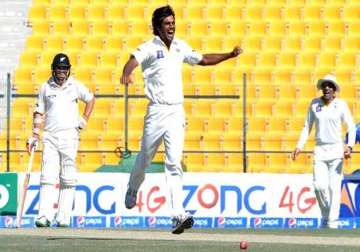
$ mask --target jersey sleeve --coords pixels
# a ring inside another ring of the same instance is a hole
[[[85,85],[80,82],[77,82],[78,92],[78,98],[83,101],[86,102],[88,102],[93,99],[94,95]]]
[[[140,64],[144,62],[142,61],[145,61],[148,56],[148,52],[146,44],[144,44],[140,45],[133,53],[132,51],[132,55],[135,57],[136,61]]]
[[[41,114],[44,114],[45,112],[45,96],[46,98],[45,91],[45,85],[42,85],[38,94],[37,101],[36,100],[35,111],[33,111]]]
[[[311,108],[312,108],[312,103],[309,107],[306,120],[305,121],[304,126],[301,133],[296,147],[301,150],[302,150],[308,138],[312,128],[314,121],[315,118],[314,113]]]
[[[197,52],[188,45],[187,43],[183,42],[182,46],[183,48],[184,54],[184,58],[183,62],[188,64],[193,65],[197,64],[201,61],[203,57],[202,54],[201,54]]]
[[[353,147],[355,143],[356,135],[356,131],[357,131],[349,108],[347,104],[344,101],[343,114],[343,118],[342,118],[345,123],[347,127],[347,144],[351,147]]]

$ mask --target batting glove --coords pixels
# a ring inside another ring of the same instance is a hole
[[[33,147],[35,152],[36,148],[37,149],[39,141],[39,138],[36,136],[33,135],[29,137],[27,141],[26,146],[28,153],[30,153]]]
[[[86,126],[87,125],[87,121],[82,117],[79,117],[78,128],[79,130],[83,130]]]

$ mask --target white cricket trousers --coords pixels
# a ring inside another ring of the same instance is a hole
[[[168,197],[168,201],[171,211],[171,216],[176,217],[185,216],[185,211],[183,205],[184,196],[183,193],[183,173],[181,161],[184,143],[184,138],[185,116],[184,109],[182,104],[174,105],[163,105],[150,103],[148,106],[147,113],[144,119],[144,127],[141,146],[141,149],[137,157],[129,179],[128,187],[133,190],[137,191],[144,180],[145,176],[145,170],[150,164],[159,146],[163,139],[165,148],[165,176],[169,194]]]
[[[58,207],[57,220],[61,220],[62,223],[69,223],[74,199],[75,189],[77,181],[77,175],[76,158],[78,147],[78,141],[79,139],[77,129],[72,130],[68,130],[53,134],[46,132],[43,135],[43,145],[42,164],[40,182],[41,186],[40,190],[40,194],[39,217],[44,216],[49,220],[52,221],[54,214],[54,198],[56,198],[56,190],[54,186],[59,179],[60,183],[60,192],[58,202]]]
[[[339,159],[327,160],[314,160],[313,181],[315,192],[322,216],[325,225],[329,223],[330,224],[338,219],[339,215],[340,208],[341,192],[341,184],[343,176],[342,174],[343,158],[337,158]]]

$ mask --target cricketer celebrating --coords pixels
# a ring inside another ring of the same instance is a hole
[[[89,90],[79,81],[70,76],[70,71],[71,65],[67,55],[60,53],[55,56],[51,65],[52,75],[48,81],[42,84],[38,96],[36,107],[33,116],[33,133],[27,142],[27,149],[29,153],[33,147],[36,148],[40,137],[40,129],[44,119],[44,124],[42,140],[43,144],[42,162],[40,182],[41,186],[40,191],[40,196],[39,213],[35,223],[37,227],[49,227],[54,217],[53,202],[55,196],[55,184],[59,177],[60,185],[60,190],[58,202],[58,211],[55,217],[56,226],[66,227],[70,225],[71,215],[75,192],[75,186],[77,182],[77,175],[76,158],[78,147],[79,133],[86,125],[94,106],[95,100],[93,93]],[[86,103],[83,115],[79,117],[78,99]]]
[[[316,128],[315,138],[316,142],[314,150],[314,159],[313,182],[316,196],[321,212],[323,220],[322,227],[337,228],[338,224],[337,220],[339,216],[341,193],[342,170],[343,162],[343,158],[350,158],[353,145],[355,144],[355,139],[356,129],[350,111],[346,102],[336,97],[336,92],[341,91],[334,75],[326,75],[324,78],[319,80],[317,84],[317,88],[322,90],[323,96],[313,99],[310,105],[304,127],[301,133],[300,138],[295,149],[292,154],[292,159],[295,160],[306,142],[314,123]],[[344,145],[342,135],[342,123],[346,123],[349,138],[348,143]]]
[[[132,82],[131,75],[132,71],[141,63],[145,86],[145,94],[149,101],[146,115],[144,121],[144,128],[140,152],[137,157],[128,182],[128,188],[125,199],[125,206],[130,209],[136,206],[137,192],[145,177],[145,168],[149,166],[160,144],[164,139],[165,151],[165,174],[169,195],[169,202],[173,224],[172,233],[179,234],[193,225],[193,217],[186,213],[183,206],[183,184],[182,179],[183,173],[181,163],[183,149],[185,117],[183,105],[182,74],[182,63],[205,65],[214,65],[228,59],[238,56],[242,51],[238,46],[228,53],[208,54],[202,55],[195,51],[185,42],[174,37],[175,33],[175,14],[171,6],[163,6],[153,11],[152,23],[154,38],[140,45],[131,55],[124,67],[120,82],[126,85]]]

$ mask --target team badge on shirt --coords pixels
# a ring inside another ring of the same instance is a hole
[[[316,108],[316,112],[320,112],[321,111],[321,107],[323,106],[318,105]]]
[[[164,55],[162,50],[158,50],[157,53],[157,59],[164,58]]]

